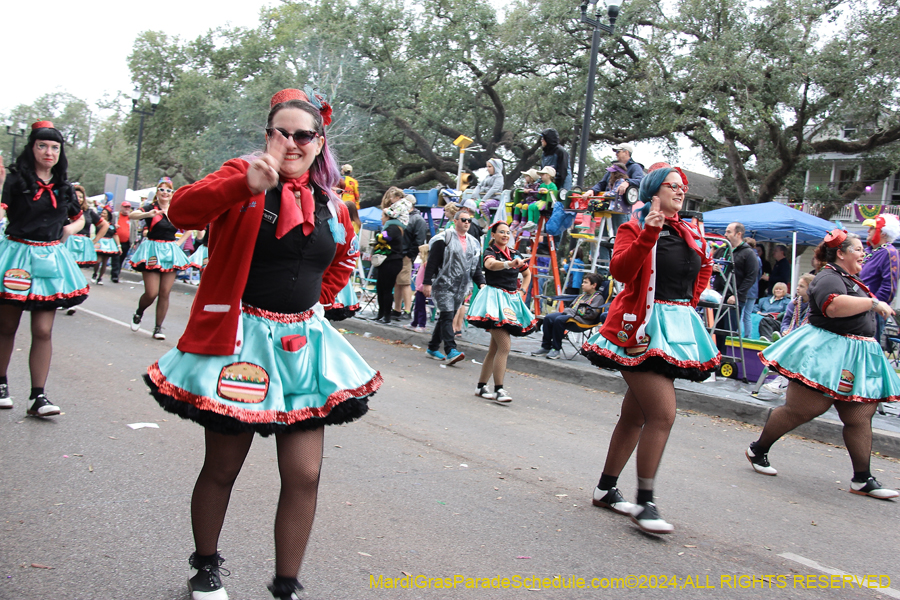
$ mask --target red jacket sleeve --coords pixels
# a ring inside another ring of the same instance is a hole
[[[348,283],[355,267],[359,251],[353,227],[349,217],[349,211],[343,203],[338,204],[338,219],[344,230],[345,236],[344,242],[337,244],[334,259],[323,275],[322,286],[320,296],[320,303],[326,308],[333,304],[335,297]]]
[[[618,227],[613,254],[610,266],[610,272],[615,279],[624,284],[630,284],[635,280],[646,257],[651,251],[657,240],[662,228],[652,227],[645,227],[641,229],[637,220],[633,219]]]
[[[177,227],[186,230],[201,230],[235,205],[254,199],[259,202],[264,202],[264,193],[253,195],[247,184],[246,175],[249,163],[242,159],[230,159],[217,171],[208,175],[199,181],[180,188],[174,194],[168,213],[169,220]]]

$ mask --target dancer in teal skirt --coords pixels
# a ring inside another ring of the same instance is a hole
[[[100,241],[107,231],[108,223],[102,220],[97,212],[91,207],[86,195],[85,189],[80,185],[73,186],[84,216],[84,226],[80,231],[68,237],[65,241],[66,247],[73,256],[77,264],[82,267],[95,266],[99,263],[97,249]],[[91,237],[91,226],[95,226],[95,236]]]
[[[100,212],[100,221],[109,225],[104,235],[99,241],[99,246],[97,250],[98,262],[94,267],[92,281],[98,285],[103,285],[103,277],[106,271],[110,258],[121,254],[121,248],[119,240],[116,234],[116,225],[113,220],[112,215],[112,210],[106,205]]]
[[[593,504],[628,516],[645,532],[659,534],[671,533],[675,527],[662,519],[653,500],[654,481],[676,413],[675,378],[702,381],[718,364],[721,357],[695,310],[701,292],[707,287],[712,271],[712,262],[705,241],[697,230],[678,217],[687,189],[687,179],[679,169],[666,165],[651,172],[642,180],[639,194],[644,206],[632,219],[619,227],[609,271],[625,288],[614,299],[602,329],[584,345],[582,352],[597,366],[619,370],[628,385],[618,422],[612,436],[602,475],[593,495]],[[617,488],[618,476],[637,447],[638,505],[627,503]]]
[[[60,414],[60,408],[49,400],[44,390],[52,355],[52,330],[56,309],[72,307],[84,301],[90,289],[73,257],[60,240],[82,229],[84,222],[81,208],[72,186],[67,180],[67,165],[62,134],[48,120],[34,123],[25,148],[3,184],[2,200],[9,222],[4,239],[0,240],[0,271],[3,275],[3,284],[0,290],[0,408],[13,408],[7,374],[22,311],[30,311],[32,340],[29,357],[31,388],[29,415],[43,417]]]
[[[301,587],[297,580],[315,515],[325,425],[346,423],[366,414],[368,397],[380,387],[382,379],[321,315],[320,304],[330,304],[350,278],[356,251],[353,231],[346,207],[332,191],[341,177],[326,142],[325,127],[330,121],[331,108],[314,91],[284,90],[273,97],[267,122],[265,153],[230,161],[202,180],[178,190],[167,213],[177,227],[199,230],[210,224],[208,263],[193,303],[188,325],[177,346],[148,369],[146,380],[156,399],[165,410],[195,421],[205,428],[206,457],[192,495],[191,510],[195,549],[189,560],[192,570],[189,582],[192,600],[226,600],[220,574],[221,559],[217,550],[231,490],[256,434],[276,436],[281,490],[275,521],[275,577],[269,588],[275,598],[290,600]]]
[[[170,294],[178,271],[189,268],[191,263],[178,242],[176,234],[178,230],[167,217],[174,189],[171,179],[163,176],[158,183],[154,200],[142,206],[140,210],[133,211],[128,218],[132,220],[143,220],[148,235],[132,255],[131,262],[133,268],[142,273],[144,292],[140,298],[138,306],[132,318],[131,329],[136,332],[140,327],[144,312],[156,301],[155,322],[152,338],[164,341],[165,335],[161,330],[168,310]]]
[[[475,394],[480,397],[493,400],[499,403],[509,403],[513,399],[503,387],[508,356],[511,348],[511,336],[526,336],[535,329],[537,321],[526,305],[518,286],[519,274],[522,274],[522,290],[526,290],[531,280],[531,273],[526,262],[516,250],[508,246],[511,234],[509,226],[502,220],[491,225],[491,243],[485,252],[483,262],[486,285],[472,296],[466,318],[471,325],[488,330],[492,336],[489,349],[482,366]],[[488,389],[487,384],[492,375],[494,383],[494,392]]]
[[[900,379],[887,360],[878,341],[874,337],[876,329],[875,314],[886,317],[895,313],[888,304],[877,299],[858,277],[866,255],[862,243],[856,235],[834,229],[816,249],[815,257],[825,265],[809,287],[809,314],[807,323],[760,353],[762,362],[789,379],[785,404],[772,411],[758,440],[752,443],[745,454],[756,472],[774,477],[778,472],[768,461],[768,453],[773,444],[788,432],[822,414],[834,406],[843,424],[843,437],[854,469],[849,492],[881,499],[896,498],[900,492],[883,487],[870,472],[872,437],[871,421],[879,402],[895,402],[900,400]]]

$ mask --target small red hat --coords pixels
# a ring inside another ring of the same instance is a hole
[[[284,89],[276,93],[271,99],[270,108],[276,106],[274,105],[292,100],[299,100],[309,102],[309,98],[306,93],[300,90],[290,88],[288,89]]]
[[[42,120],[44,121],[39,121],[32,124],[32,130],[36,130],[42,128],[55,128],[52,122],[48,120]]]
[[[846,239],[847,237],[847,230],[834,229],[824,237],[824,242],[827,247],[832,248],[839,248]]]

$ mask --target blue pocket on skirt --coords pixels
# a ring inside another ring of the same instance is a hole
[[[55,254],[51,253],[40,255],[36,253],[32,255],[32,276],[38,278],[56,278],[60,276],[59,268]]]

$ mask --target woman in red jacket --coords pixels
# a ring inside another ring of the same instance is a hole
[[[192,495],[191,514],[196,549],[188,561],[194,570],[188,584],[194,600],[225,600],[217,545],[233,485],[256,434],[276,436],[281,490],[275,521],[275,578],[269,589],[277,599],[292,599],[301,587],[297,579],[315,515],[325,425],[347,423],[367,413],[367,398],[379,388],[382,379],[322,316],[318,303],[331,304],[352,273],[356,252],[353,229],[345,206],[332,191],[340,176],[324,137],[331,110],[320,95],[287,89],[273,96],[266,128],[266,151],[260,155],[231,160],[201,181],[178,189],[167,212],[175,227],[197,231],[209,225],[209,260],[192,306],[189,322],[178,346],[149,368],[145,379],[156,399],[164,409],[205,427],[206,457]]]
[[[648,174],[641,182],[640,195],[645,207],[618,229],[610,268],[611,274],[626,286],[613,302],[601,331],[585,344],[582,351],[596,366],[620,370],[628,386],[623,402],[620,418],[613,433],[602,475],[593,496],[593,504],[629,516],[643,531],[660,534],[673,532],[674,526],[661,519],[653,500],[653,483],[676,413],[675,378],[703,381],[719,362],[719,353],[695,310],[700,294],[706,287],[712,271],[712,261],[702,235],[678,216],[689,183],[681,170],[667,165]],[[638,493],[636,506],[626,501],[616,487],[618,477],[637,446]]]

